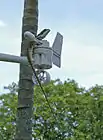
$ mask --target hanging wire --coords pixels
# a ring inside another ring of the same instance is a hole
[[[41,82],[38,77],[35,69],[33,66],[32,59],[32,51],[33,45],[34,44],[30,43],[30,47],[27,48],[27,55],[28,61],[31,67],[36,79],[37,79],[37,81],[44,96],[47,103],[52,114],[54,118],[54,120],[56,120],[54,112],[50,104],[46,94],[43,87],[42,86]]]

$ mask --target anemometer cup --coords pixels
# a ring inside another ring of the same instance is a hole
[[[42,84],[46,85],[46,84],[50,83],[51,79],[50,75],[47,71],[41,70],[37,70],[36,73],[41,83]],[[32,78],[34,85],[39,85],[37,80],[34,74],[33,74]]]

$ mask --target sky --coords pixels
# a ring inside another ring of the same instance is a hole
[[[64,41],[63,41],[61,69],[55,66],[49,71],[53,80],[59,78],[63,81],[69,78],[78,81],[79,85],[84,86],[88,88],[96,84],[103,85],[103,7],[103,0],[51,0],[39,0],[39,31],[45,28],[50,28],[51,32],[47,38],[51,45],[51,47],[57,32],[59,32],[63,35]],[[20,55],[21,31],[22,20],[23,12],[23,8],[24,0],[16,0],[18,1],[10,0],[11,1],[4,0],[0,0],[0,53],[5,53],[17,55]],[[0,62],[0,93],[4,93],[5,91],[2,86],[6,86],[14,81],[16,83],[19,79],[19,64],[14,64],[10,63]]]

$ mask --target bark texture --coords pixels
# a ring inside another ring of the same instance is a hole
[[[32,76],[33,74],[31,69],[29,65],[22,65],[21,63],[20,67],[19,82],[18,100],[17,116],[17,120],[16,133],[15,140],[32,140],[32,120],[33,106],[34,96],[33,98],[34,90],[32,79]],[[27,52],[27,50],[28,42],[24,40],[24,32],[26,31],[30,31],[35,34],[37,34],[38,24],[38,0],[25,0],[24,3],[24,9],[22,21],[22,35],[21,52],[21,56],[26,56]]]

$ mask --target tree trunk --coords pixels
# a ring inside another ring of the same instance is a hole
[[[32,140],[32,120],[33,106],[34,96],[33,98],[34,90],[32,78],[32,74],[33,74],[31,69],[29,65],[22,65],[21,63],[20,67],[19,82],[18,100],[17,117],[16,133],[15,140]],[[26,56],[27,52],[28,42],[25,40],[24,42],[24,32],[26,31],[30,31],[35,34],[37,34],[38,22],[38,0],[25,0],[24,3],[24,10],[22,24],[22,35],[21,52],[21,56]]]

